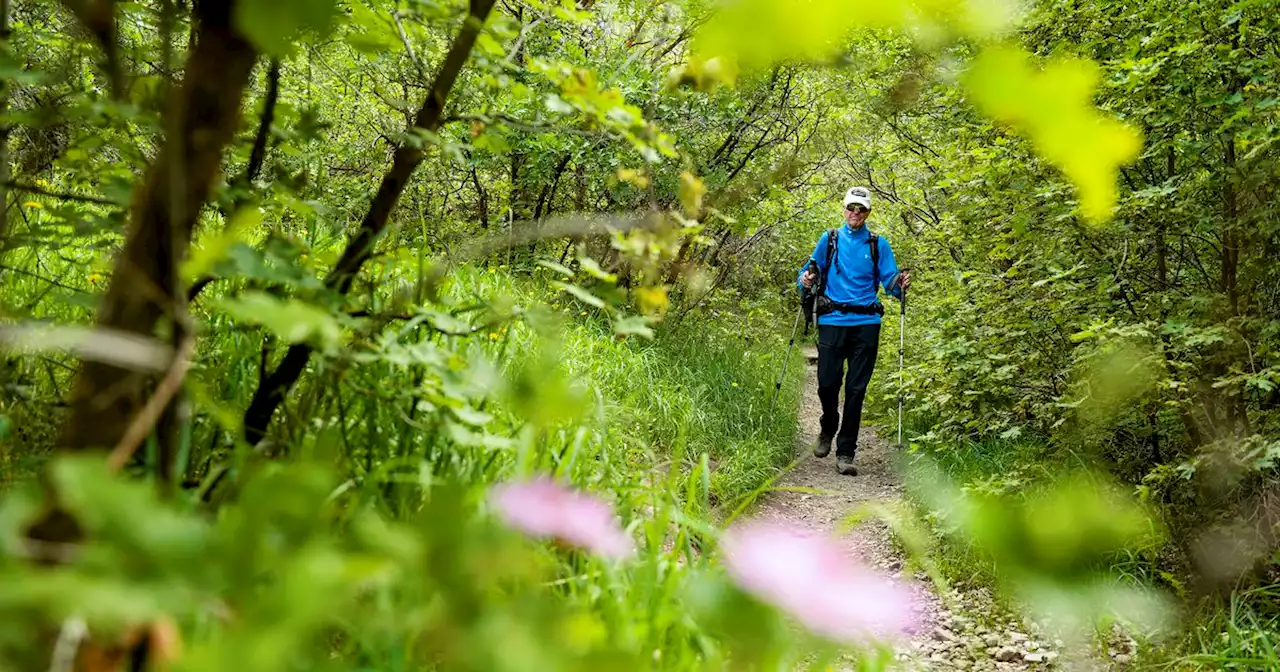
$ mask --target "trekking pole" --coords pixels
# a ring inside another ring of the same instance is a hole
[[[898,416],[898,445],[900,449],[906,448],[903,442],[903,419],[904,389],[903,368],[905,344],[906,318],[906,307],[907,293],[905,287],[902,291],[900,321],[900,345],[898,353],[899,373]]]
[[[797,309],[797,316],[793,328],[787,352],[780,375],[775,385],[775,391],[772,398],[770,408],[771,414],[774,409],[779,392],[787,370],[792,350],[795,343],[797,333],[801,318],[803,314],[803,305]]]

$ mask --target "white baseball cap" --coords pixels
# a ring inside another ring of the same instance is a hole
[[[871,209],[871,195],[870,190],[864,187],[855,186],[851,188],[845,193],[843,201],[843,207],[847,209],[852,204],[857,203],[869,210]]]

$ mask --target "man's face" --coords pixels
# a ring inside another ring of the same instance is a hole
[[[868,216],[870,211],[859,204],[850,204],[846,210],[846,222],[851,229],[856,230],[863,226]]]

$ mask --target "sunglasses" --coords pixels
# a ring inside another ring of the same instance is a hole
[[[847,212],[864,213],[869,212],[869,209],[857,204],[853,204],[846,208]]]

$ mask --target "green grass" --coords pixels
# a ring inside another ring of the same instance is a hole
[[[1245,670],[1280,669],[1280,583],[1233,592],[1225,602],[1206,606],[1196,615],[1182,642],[1168,651],[1157,651],[1152,657],[1152,666],[1181,670],[1236,669]]]
[[[554,296],[545,281],[477,271],[455,278],[456,287],[488,297],[506,296],[524,304],[549,300],[563,311],[562,332],[556,336],[560,366],[569,377],[586,385],[590,396],[600,399],[602,420],[614,449],[640,460],[652,460],[666,468],[677,465],[692,469],[706,454],[711,468],[711,502],[729,503],[758,488],[789,460],[796,430],[795,406],[803,373],[799,351],[793,353],[788,377],[774,409],[769,404],[786,349],[785,334],[768,315],[726,317],[724,321],[689,319],[673,327],[658,324],[654,341],[614,338],[608,319],[566,295]],[[527,328],[514,328],[505,334],[507,348],[515,352],[531,352],[539,347],[539,338]],[[480,349],[492,351],[505,345],[488,343]]]

